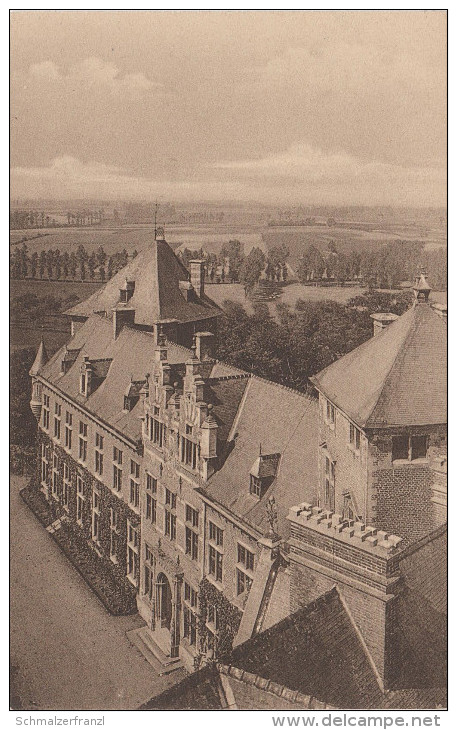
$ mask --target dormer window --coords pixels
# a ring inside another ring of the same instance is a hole
[[[131,404],[131,399],[128,395],[124,396],[124,410],[126,411],[130,411],[132,403]]]
[[[276,476],[280,458],[280,454],[262,454],[260,450],[259,455],[255,461],[250,471],[250,493],[261,499],[274,480]]]
[[[260,478],[256,477],[251,474],[250,477],[250,493],[255,495],[260,498],[262,495],[262,481]]]
[[[85,373],[81,373],[80,386],[80,390],[81,394],[85,396],[86,394],[86,382],[87,382]]]

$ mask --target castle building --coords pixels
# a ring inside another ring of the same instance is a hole
[[[39,474],[36,485],[68,524],[88,542],[104,569],[112,571],[136,591],[137,608],[145,624],[130,637],[149,660],[168,672],[183,664],[190,672],[216,658],[223,663],[201,670],[202,683],[212,682],[216,698],[224,686],[229,706],[235,690],[253,704],[252,683],[263,690],[262,706],[272,706],[268,686],[286,702],[324,707],[361,706],[360,682],[363,675],[374,703],[386,702],[386,693],[426,683],[426,687],[443,687],[439,665],[444,639],[446,500],[446,329],[444,319],[429,306],[426,279],[416,280],[417,303],[401,317],[385,316],[374,337],[313,378],[319,399],[262,379],[214,359],[213,331],[220,311],[204,295],[204,267],[194,261],[190,280],[162,236],[97,293],[70,311],[73,335],[68,344],[49,359],[42,343],[32,370],[32,409],[38,420]],[[343,670],[345,646],[355,671],[346,684]],[[286,682],[279,682],[278,665],[303,668],[303,672],[285,674]],[[417,678],[410,668],[424,665],[430,670]],[[400,693],[394,702],[406,707],[408,699]],[[193,693],[200,679],[190,683]]]

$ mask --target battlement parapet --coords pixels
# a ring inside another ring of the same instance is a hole
[[[387,558],[397,553],[403,540],[397,536],[367,525],[360,521],[347,519],[341,515],[307,503],[302,503],[290,508],[288,518],[291,523],[291,536],[297,538],[303,538],[303,533],[294,529],[294,525],[305,527],[309,530],[338,542],[342,546],[347,545],[380,558]]]

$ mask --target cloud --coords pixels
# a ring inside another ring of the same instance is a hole
[[[446,193],[446,169],[438,167],[408,167],[371,160],[361,160],[343,151],[327,152],[305,143],[291,145],[286,151],[254,160],[230,161],[218,163],[212,167],[225,172],[229,177],[235,177],[259,185],[276,186],[278,191],[288,189],[295,192],[299,189],[315,202],[322,201],[336,204],[350,202],[357,204],[444,205]]]
[[[96,162],[84,162],[71,155],[56,157],[48,166],[34,167],[16,167],[11,170],[12,197],[51,198],[156,199],[195,201],[201,200],[252,201],[288,204],[435,206],[445,205],[446,185],[446,170],[439,168],[411,168],[358,159],[344,152],[328,153],[306,144],[290,146],[286,151],[255,160],[227,161],[197,170],[187,179],[171,180],[135,176],[118,167]]]
[[[114,93],[125,91],[146,91],[159,88],[163,85],[151,80],[143,73],[130,73],[122,75],[119,69],[115,64],[96,57],[90,57],[74,64],[65,72],[59,69],[55,63],[50,60],[31,65],[29,69],[29,75],[34,79],[51,82],[77,83],[84,87],[102,87],[107,88]]]

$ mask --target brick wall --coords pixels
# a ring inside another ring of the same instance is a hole
[[[441,427],[432,432],[428,429],[414,429],[413,433],[430,433],[429,441],[428,460],[406,463],[392,461],[392,433],[375,433],[370,441],[370,450],[371,492],[370,496],[372,523],[379,528],[399,535],[413,541],[430,532],[437,524],[432,502],[434,475],[430,465],[433,454],[442,447],[443,432]]]

